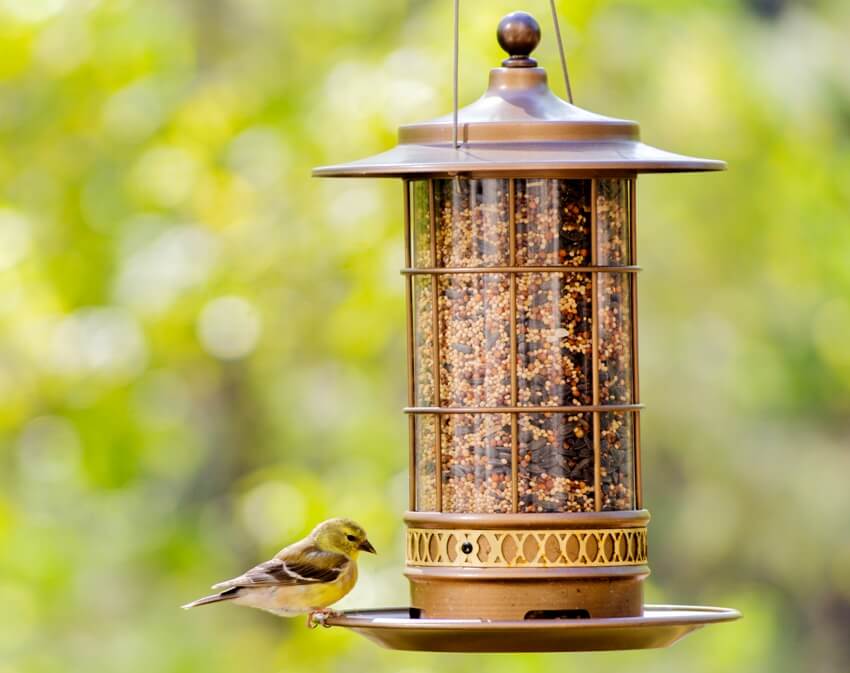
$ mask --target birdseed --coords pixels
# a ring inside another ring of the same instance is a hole
[[[415,405],[449,408],[588,406],[594,404],[593,339],[593,281],[590,272],[571,272],[568,268],[592,265],[591,180],[515,180],[516,247],[511,258],[509,185],[508,180],[434,179],[435,240],[431,240],[428,181],[413,182],[413,262],[417,268],[450,267],[559,266],[552,272],[517,273],[513,282],[516,300],[515,324],[511,325],[511,273],[453,273],[415,276],[413,289]],[[514,421],[509,413],[462,413],[417,416],[415,426],[417,510],[456,512],[513,512],[512,473],[513,432],[517,434],[517,499],[519,512],[595,512],[594,413],[560,411],[517,413]],[[633,402],[630,285],[627,273],[599,273],[597,287],[599,405],[626,404]],[[601,510],[620,510],[634,507],[634,413],[614,411],[598,413]],[[596,200],[598,265],[616,266],[630,264],[628,186],[624,180],[599,180]],[[516,333],[516,398],[512,396],[511,333]],[[442,503],[437,503],[437,440],[439,444]],[[434,343],[435,292],[439,333]]]

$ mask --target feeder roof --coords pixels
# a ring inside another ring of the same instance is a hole
[[[548,85],[546,72],[529,55],[540,39],[505,31],[503,22],[498,35],[500,44],[511,54],[502,67],[491,70],[489,87],[480,99],[458,111],[458,146],[454,147],[452,114],[429,121],[402,126],[399,130],[399,144],[389,151],[350,163],[316,168],[313,175],[328,177],[398,177],[441,174],[490,174],[494,175],[535,174],[598,174],[713,171],[726,169],[725,162],[675,154],[640,143],[638,122],[602,116],[573,105],[554,95]]]

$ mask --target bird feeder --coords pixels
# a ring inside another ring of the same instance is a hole
[[[642,501],[637,311],[636,179],[639,174],[723,170],[724,162],[671,154],[640,143],[638,123],[593,114],[556,97],[548,88],[547,75],[531,55],[541,36],[538,23],[519,11],[502,19],[497,38],[509,57],[490,73],[489,87],[481,99],[445,118],[402,126],[396,148],[365,160],[315,169],[315,176],[402,178],[404,199],[409,405],[410,503],[407,515],[406,574],[412,588],[410,609],[352,612],[329,619],[327,623],[350,627],[391,648],[445,651],[518,651],[626,649],[665,646],[703,624],[737,618],[732,609],[644,605],[643,584],[649,574],[647,532],[650,516]]]

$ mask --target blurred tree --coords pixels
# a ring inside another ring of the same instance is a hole
[[[846,2],[639,0],[561,2],[577,101],[583,107],[642,120],[644,136],[655,145],[728,159],[731,171],[721,176],[647,177],[640,180],[641,295],[645,473],[652,526],[653,601],[731,603],[746,612],[742,622],[697,634],[669,651],[572,656],[445,657],[383,652],[343,631],[307,632],[302,625],[225,607],[187,615],[177,608],[205,585],[269,554],[325,516],[344,513],[364,522],[382,556],[368,562],[347,606],[405,604],[400,517],[406,502],[402,303],[399,185],[311,181],[310,167],[373,153],[392,144],[398,124],[446,112],[450,103],[450,4],[431,0],[274,2],[270,0],[0,0],[0,606],[0,672],[182,671],[532,671],[554,666],[567,671],[844,672],[850,667],[850,519],[845,483],[850,467],[850,238],[849,9]],[[478,96],[499,56],[493,26],[515,4],[498,0],[463,6],[462,99]],[[552,71],[558,60],[546,22],[540,58]]]

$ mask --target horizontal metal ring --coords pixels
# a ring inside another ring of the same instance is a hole
[[[399,272],[403,275],[439,275],[468,274],[472,275],[483,274],[488,274],[547,273],[557,274],[576,273],[637,273],[642,271],[642,267],[636,266],[578,266],[574,267],[568,266],[502,266],[498,267],[436,267],[404,268]]]
[[[515,406],[493,407],[404,407],[404,413],[417,415],[426,414],[442,415],[447,414],[500,414],[557,413],[630,412],[638,412],[646,407],[642,404],[622,404],[620,405],[594,405],[572,406]]]

